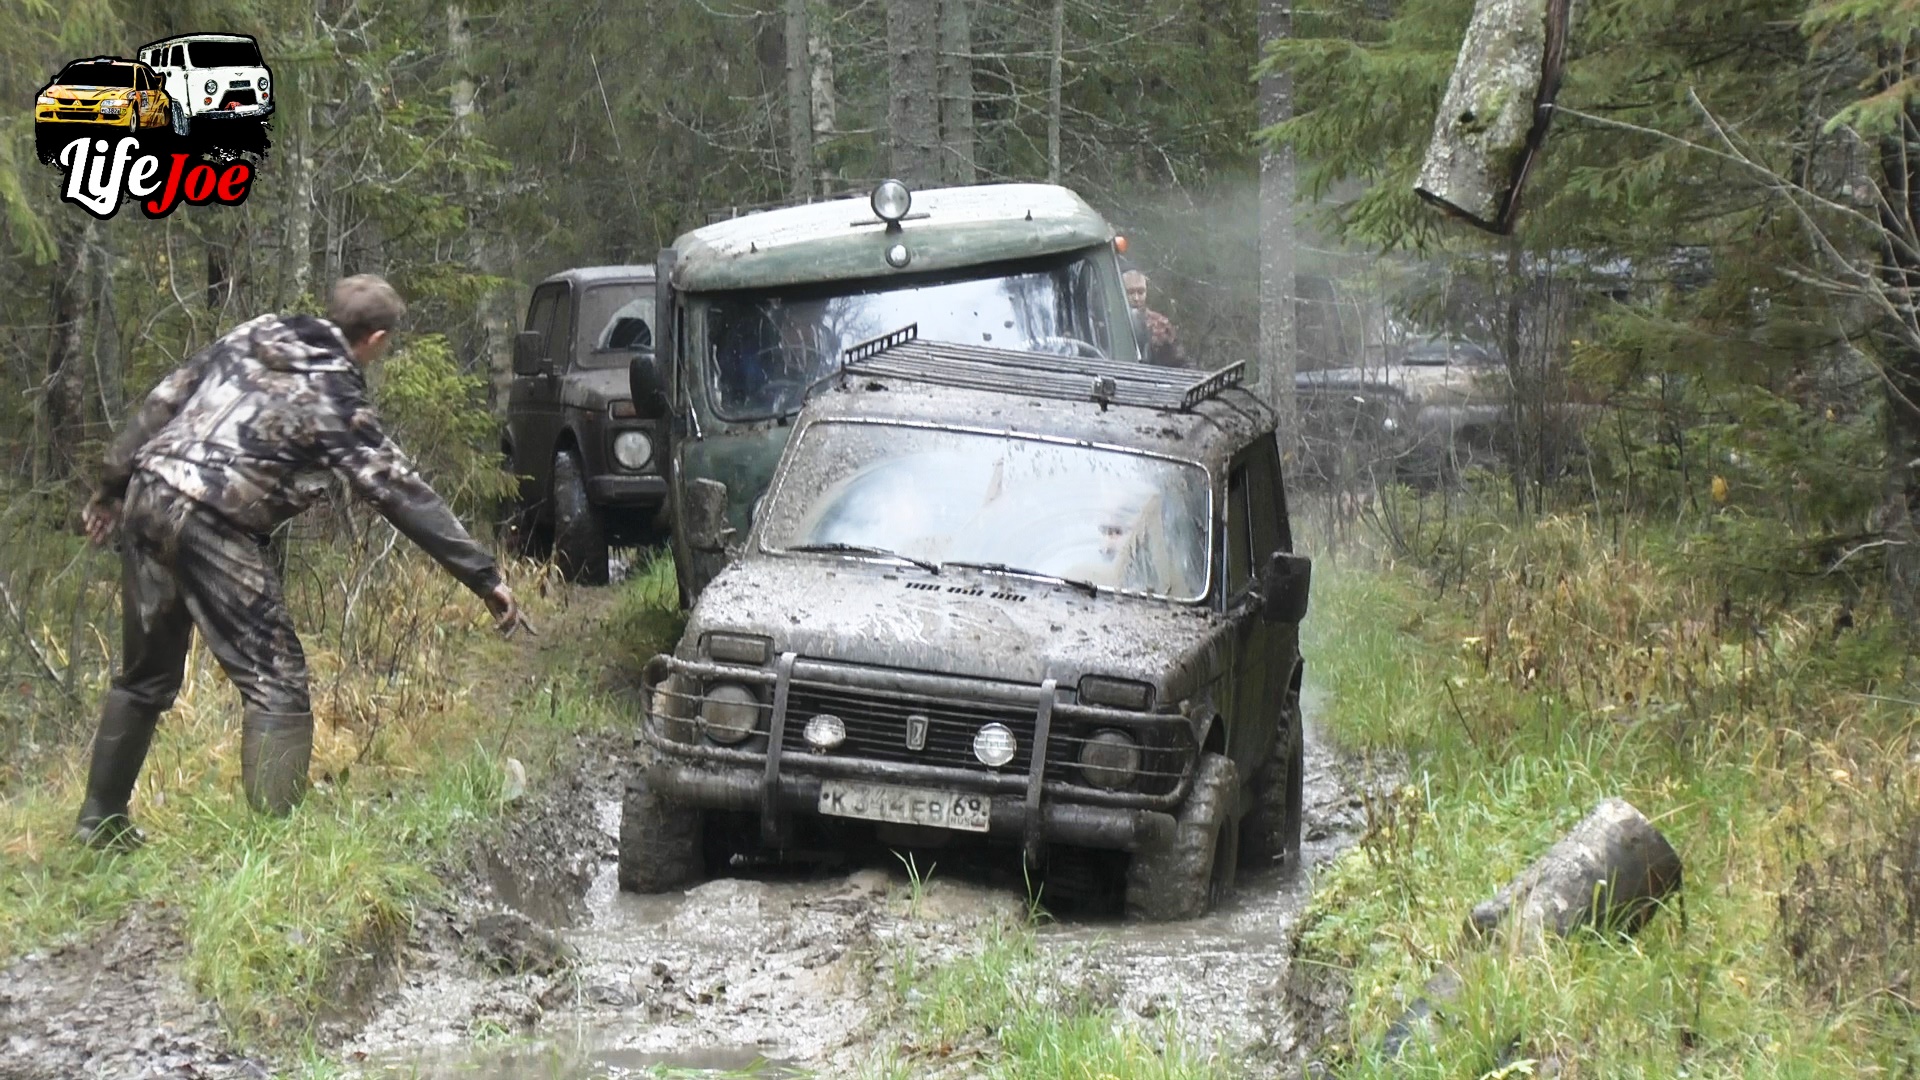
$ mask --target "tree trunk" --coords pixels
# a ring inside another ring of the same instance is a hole
[[[464,139],[473,135],[473,117],[476,110],[476,89],[471,70],[471,34],[465,5],[455,2],[446,5],[447,36],[449,55],[453,76],[450,88],[450,109],[455,134]]]
[[[972,184],[976,178],[972,75],[972,49],[969,0],[940,0],[939,38],[940,42],[940,124],[945,180],[954,184]]]
[[[227,252],[225,246],[213,240],[207,240],[204,247],[206,262],[206,300],[208,309],[216,315],[217,325],[232,294],[232,282]]]
[[[1545,137],[1550,104],[1558,91],[1570,0],[1479,0],[1445,92],[1415,190],[1421,197],[1478,226],[1505,234],[1511,227],[1520,192],[1533,159]]]
[[[1882,234],[1880,270],[1888,297],[1908,325],[1883,324],[1876,336],[1885,375],[1888,472],[1884,483],[1880,522],[1887,544],[1885,561],[1889,598],[1895,612],[1911,631],[1920,631],[1920,351],[1915,348],[1916,303],[1920,300],[1920,259],[1914,258],[1916,221],[1920,221],[1920,188],[1908,179],[1920,173],[1920,141],[1907,136],[1920,128],[1920,111],[1910,107],[1902,131],[1881,137],[1875,181],[1878,188]],[[1888,71],[1901,69],[1883,59]]]
[[[937,32],[938,0],[887,0],[887,32],[890,57],[889,80],[890,87],[888,121],[891,169],[895,176],[916,187],[935,186],[941,181],[938,106],[939,102]]]
[[[786,107],[792,194],[795,199],[804,199],[814,193],[812,86],[809,69],[809,45],[807,0],[785,0],[785,69]]]
[[[294,120],[291,154],[291,187],[286,247],[286,256],[289,262],[287,291],[284,306],[289,306],[308,294],[311,287],[314,180],[314,163],[311,153],[311,106],[305,104],[306,96],[299,97],[301,116]]]
[[[92,251],[97,235],[97,223],[90,217],[84,224],[61,238],[53,285],[46,379],[41,399],[44,459],[36,480],[59,480],[73,474],[84,433],[86,410],[89,330],[88,319],[93,299]]]
[[[91,353],[95,400],[99,406],[99,416],[110,430],[115,429],[124,411],[125,395],[125,361],[119,338],[118,310],[114,304],[114,276],[121,261],[115,241],[116,233],[108,229],[102,234],[94,255],[97,300],[92,328]]]
[[[1052,183],[1059,183],[1062,175],[1061,160],[1061,126],[1064,35],[1064,0],[1054,0],[1052,8],[1047,124],[1046,130],[1047,142],[1048,180]]]
[[[834,58],[831,41],[822,30],[809,30],[808,47],[810,63],[812,130],[817,145],[821,136],[829,136],[837,131],[837,109],[835,85]]]
[[[1296,367],[1296,276],[1294,212],[1295,178],[1292,148],[1269,143],[1262,150],[1260,161],[1260,308],[1258,374],[1265,398],[1277,413],[1280,445],[1285,461],[1299,460],[1300,452],[1294,390]],[[1260,76],[1258,88],[1259,120],[1263,128],[1283,122],[1293,116],[1291,74],[1271,68]],[[1257,31],[1263,45],[1291,37],[1291,0],[1260,0]]]

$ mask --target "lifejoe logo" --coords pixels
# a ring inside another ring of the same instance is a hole
[[[102,56],[69,62],[37,95],[34,114],[37,150],[41,159],[65,172],[62,197],[102,219],[111,218],[131,196],[149,218],[163,217],[183,203],[237,205],[244,202],[254,180],[255,166],[268,150],[267,121],[274,110],[272,79],[252,36],[198,32],[157,41],[138,49],[137,59]]]

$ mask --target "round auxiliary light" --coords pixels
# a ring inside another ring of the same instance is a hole
[[[218,89],[218,83],[214,80],[209,79],[203,86],[203,92],[208,95],[214,94]]]
[[[646,467],[651,460],[653,449],[650,439],[644,432],[629,431],[618,434],[613,442],[613,455],[616,461],[622,468],[632,471],[637,471]]]
[[[263,75],[257,79],[256,84],[258,90],[264,93],[269,88],[269,81],[268,77]]]
[[[811,718],[807,723],[804,730],[804,737],[809,746],[818,751],[826,751],[836,748],[844,742],[847,733],[844,722],[838,717],[830,714],[820,714]]]
[[[1115,729],[1105,729],[1096,733],[1085,743],[1079,756],[1081,770],[1088,783],[1097,788],[1116,790],[1127,786],[1138,772],[1140,765],[1140,751],[1132,736]]]
[[[1017,746],[1016,740],[1011,730],[1003,724],[989,723],[979,729],[973,741],[973,750],[976,757],[983,764],[996,768],[1006,765],[1014,758]]]
[[[758,699],[751,689],[738,683],[722,682],[710,686],[705,693],[700,709],[700,718],[706,734],[717,742],[730,745],[740,742],[752,735],[758,726],[760,707]]]
[[[902,181],[895,179],[886,179],[877,184],[870,197],[870,204],[876,216],[889,223],[895,223],[903,219],[909,212],[912,200],[910,191]]]
[[[911,262],[911,252],[904,244],[896,243],[888,248],[885,257],[889,265],[897,269],[905,268]]]

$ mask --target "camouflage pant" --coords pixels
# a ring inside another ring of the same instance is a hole
[[[277,576],[269,561],[266,538],[249,533],[154,477],[138,471],[129,485],[122,520],[123,564],[123,658],[114,687],[140,707],[158,714],[171,706],[181,686],[193,627],[197,627],[209,648],[241,694],[246,708],[275,713],[310,712],[307,666]]]

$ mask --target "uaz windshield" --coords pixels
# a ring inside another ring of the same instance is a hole
[[[914,324],[921,340],[1130,359],[1134,344],[1115,280],[1112,256],[1099,251],[980,271],[968,278],[851,280],[776,291],[720,295],[703,301],[712,401],[720,418],[737,421],[782,416],[799,409],[808,386],[834,369],[846,348]]]
[[[931,564],[970,563],[1184,601],[1199,600],[1207,594],[1210,506],[1207,474],[1197,465],[1136,453],[1004,435],[881,423],[822,421],[809,425],[789,452],[791,465],[765,507],[763,546],[772,551],[807,549],[890,555]]]
[[[261,65],[261,59],[256,45],[249,41],[206,40],[190,42],[187,47],[192,66],[201,68],[220,67],[252,67]]]

